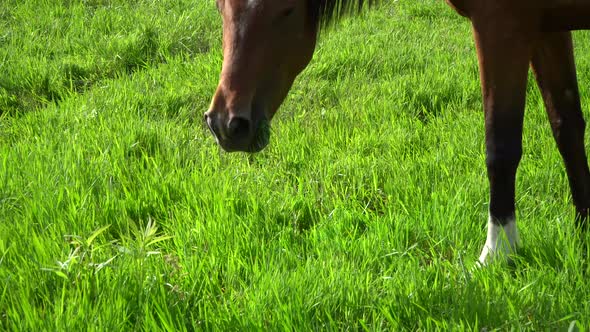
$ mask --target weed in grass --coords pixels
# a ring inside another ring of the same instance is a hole
[[[581,248],[590,239],[573,236],[573,214],[566,176],[535,86],[530,83],[524,134],[524,154],[518,174],[518,215],[525,247],[510,268],[498,263],[487,269],[471,271],[485,237],[487,179],[485,174],[483,118],[476,59],[468,23],[438,0],[394,1],[356,19],[346,19],[322,36],[314,61],[297,81],[273,123],[271,142],[266,151],[250,156],[220,153],[201,120],[215,88],[221,65],[221,23],[212,1],[9,1],[0,2],[0,172],[0,330],[507,330],[587,330],[590,316],[587,256]],[[588,32],[575,33],[582,105],[590,103]]]

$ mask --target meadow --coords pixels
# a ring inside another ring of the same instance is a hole
[[[0,330],[33,331],[352,330],[545,330],[590,329],[590,288],[587,282],[590,270],[584,245],[590,238],[574,233],[574,214],[566,176],[534,80],[529,80],[524,136],[524,154],[517,178],[517,214],[524,245],[513,265],[498,263],[483,269],[473,269],[485,239],[488,203],[483,117],[476,57],[469,24],[439,0],[392,0],[355,18],[346,19],[322,33],[313,62],[297,81],[273,122],[270,147],[256,155],[223,153],[201,120],[217,84],[221,61],[221,22],[212,0],[1,0],[0,5]],[[576,31],[575,38],[582,103],[587,119],[590,99],[590,34]]]

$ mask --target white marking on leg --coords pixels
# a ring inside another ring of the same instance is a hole
[[[509,249],[513,250],[511,251],[516,251],[521,245],[521,241],[515,218],[510,218],[512,219],[508,221],[508,223],[504,225],[504,229],[508,242],[510,246]]]
[[[508,255],[513,254],[520,245],[520,239],[516,223],[515,218],[511,218],[501,226],[499,222],[494,222],[493,216],[489,216],[488,223],[488,229],[486,242],[479,257],[479,261],[482,265],[486,265],[492,262],[496,257],[508,257]]]
[[[479,258],[479,262],[484,265],[485,265],[491,261],[493,257],[495,252],[497,251],[498,239],[502,226],[498,225],[492,221],[491,215],[488,220],[487,238]]]

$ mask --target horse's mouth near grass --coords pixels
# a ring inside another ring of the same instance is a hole
[[[251,153],[259,152],[265,148],[269,144],[270,140],[270,132],[271,134],[270,126],[270,122],[266,119],[262,119],[259,123],[257,127],[251,143],[247,152],[253,152]]]
[[[270,142],[270,136],[271,132],[270,123],[267,119],[263,119],[258,122],[253,134],[249,139],[243,140],[237,140],[225,139],[218,135],[208,122],[207,124],[210,131],[215,138],[219,146],[226,152],[245,152],[254,153],[262,151]]]

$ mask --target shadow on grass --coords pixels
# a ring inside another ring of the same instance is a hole
[[[91,64],[79,62],[65,61],[61,63],[52,63],[41,73],[29,67],[30,74],[24,71],[9,79],[0,80],[0,115],[17,116],[46,107],[52,103],[58,104],[72,94],[82,94],[89,90],[101,81],[134,74],[139,71],[161,64],[166,63],[166,57],[172,53],[192,52],[203,53],[209,51],[209,46],[200,41],[194,50],[184,47],[179,51],[182,40],[167,46],[163,45],[159,30],[154,27],[145,27],[135,36],[129,36],[130,41],[118,52],[114,56],[114,60]],[[166,112],[172,116],[177,113],[179,108],[191,102],[184,100],[172,100]]]

